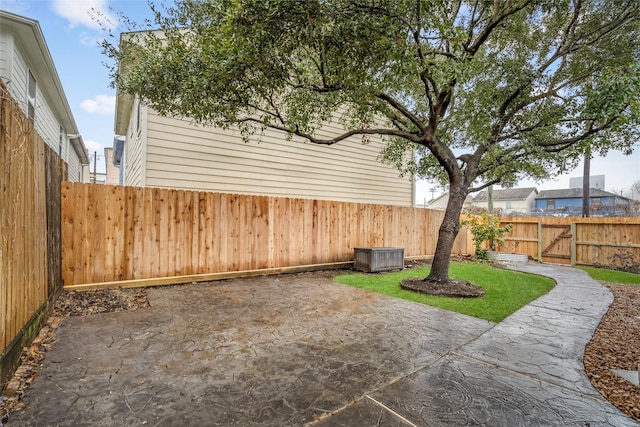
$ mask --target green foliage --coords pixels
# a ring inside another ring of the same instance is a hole
[[[114,60],[111,76],[120,93],[140,97],[143,102],[162,114],[192,119],[203,124],[239,128],[245,140],[268,127],[319,144],[334,144],[354,136],[380,135],[389,143],[379,159],[396,167],[400,173],[435,179],[449,186],[450,196],[433,268],[436,275],[444,279],[465,196],[495,183],[510,187],[523,178],[545,179],[572,170],[587,152],[604,155],[613,148],[630,154],[632,145],[640,136],[640,2],[636,0],[601,1],[498,0],[494,1],[402,0],[355,1],[351,0],[175,0],[174,6],[156,13],[156,19],[146,27],[157,31],[126,33],[118,43],[103,42],[104,53]],[[315,132],[328,121],[339,121],[345,132],[332,138]]]
[[[485,211],[477,215],[472,215],[460,223],[469,228],[473,236],[475,248],[475,255],[477,259],[487,259],[487,251],[482,248],[483,243],[488,242],[491,250],[495,250],[497,244],[498,247],[503,246],[505,237],[512,229],[512,223],[502,227],[499,226],[501,220],[496,216]]]
[[[424,277],[429,271],[429,267],[416,270],[406,270],[399,272],[380,274],[347,274],[334,277],[337,282],[394,297],[425,304],[495,322],[499,322],[523,306],[548,292],[554,285],[554,281],[545,277],[491,267],[485,264],[471,263],[457,263],[453,262],[450,271],[453,278],[466,280],[485,288],[485,295],[480,298],[454,298],[428,295],[405,290],[400,287],[400,283],[403,279],[413,277]]]
[[[416,1],[286,0],[176,0],[175,6],[156,12],[156,20],[147,27],[158,31],[125,34],[118,45],[104,41],[104,52],[115,61],[112,71],[113,82],[121,92],[139,96],[161,114],[188,117],[199,123],[239,127],[247,138],[269,126],[317,143],[332,144],[354,135],[380,134],[390,143],[380,157],[404,173],[440,179],[443,183],[463,185],[467,193],[493,183],[512,184],[525,177],[546,178],[573,168],[586,151],[605,153],[611,148],[630,152],[632,141],[637,140],[640,103],[640,3],[635,0],[563,2],[532,0],[485,2]],[[336,115],[347,131],[342,135],[329,139],[316,136],[316,130]],[[469,162],[456,162],[454,151],[469,153]]]
[[[590,277],[596,280],[601,281],[615,283],[636,285],[640,285],[640,274],[619,271],[601,268],[585,267],[581,265],[580,269],[588,273]]]

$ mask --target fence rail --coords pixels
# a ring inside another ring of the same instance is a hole
[[[353,260],[354,247],[389,246],[404,247],[406,256],[432,255],[444,212],[415,208],[316,200],[134,187],[126,187],[65,182],[62,186],[62,240],[63,278],[65,286],[117,281],[319,264]],[[462,232],[454,246],[454,253],[468,253],[468,236]]]

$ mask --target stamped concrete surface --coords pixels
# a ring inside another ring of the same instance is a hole
[[[340,408],[354,408],[352,402],[359,401],[381,425],[405,425],[396,415],[365,397],[421,371],[457,349],[493,327],[492,323],[423,305],[385,297],[334,283],[328,273],[298,274],[149,289],[150,309],[67,318],[57,332],[57,341],[47,354],[41,374],[31,386],[25,398],[25,409],[11,415],[8,426],[230,426],[267,426],[304,425],[322,417],[331,424],[329,413],[348,414]]]
[[[38,377],[25,396],[26,409],[12,415],[8,426],[91,426],[95,425],[204,426],[228,425],[253,426],[528,426],[635,426],[639,425],[603,399],[591,386],[583,370],[581,355],[612,300],[610,292],[578,269],[532,263],[514,268],[555,278],[557,285],[552,291],[496,324],[414,303],[394,299],[336,284],[327,273],[313,273],[149,289],[150,309],[66,319]]]
[[[584,349],[613,298],[608,290],[579,270],[573,268],[540,264],[530,264],[511,268],[555,278],[557,285],[552,291],[521,309],[477,338],[414,373],[380,389],[318,423],[317,426],[363,426],[367,425],[432,426],[634,426],[639,425],[605,400],[594,390],[584,372],[582,362]]]

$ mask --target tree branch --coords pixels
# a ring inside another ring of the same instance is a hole
[[[293,129],[287,127],[265,122],[258,119],[249,117],[235,120],[230,123],[254,123],[272,129],[281,131],[301,137],[315,144],[322,145],[332,145],[355,135],[382,135],[393,136],[403,138],[417,144],[421,143],[421,139],[419,136],[403,131],[385,128],[374,128],[368,129],[362,128],[349,131],[330,139],[325,139],[317,138],[310,134],[302,131],[297,127]]]
[[[380,93],[375,96],[379,99],[387,103],[396,110],[402,115],[408,119],[417,127],[418,127],[425,137],[427,137],[429,132],[427,128],[422,120],[416,116],[403,105],[392,97],[384,93]]]
[[[523,9],[530,4],[532,0],[524,0],[519,3],[515,3],[505,10],[499,10],[499,6],[494,1],[494,11],[489,23],[478,35],[475,41],[469,46],[465,47],[466,51],[473,56],[485,42],[496,27],[505,19]],[[495,16],[497,12],[499,16]]]

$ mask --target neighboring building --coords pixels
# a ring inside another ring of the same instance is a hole
[[[578,216],[582,215],[582,208],[583,190],[578,188],[572,189],[550,190],[541,191],[536,198],[536,210],[542,213],[559,215]],[[591,188],[589,192],[589,198],[590,214],[594,216],[625,216],[629,210],[630,200],[620,195],[597,189]]]
[[[435,198],[428,202],[426,207],[429,209],[441,210],[445,210],[447,206],[449,199],[449,192],[446,192],[441,195]],[[473,195],[468,195],[463,205],[463,208],[468,208],[473,200]]]
[[[106,176],[106,184],[113,185],[120,185],[120,167],[114,163],[114,148],[105,148],[104,152]]]
[[[91,173],[90,181],[89,182],[98,184],[102,184],[104,185],[108,184],[107,180],[107,176],[106,173],[100,172],[94,172],[96,173]]]
[[[529,215],[535,207],[535,197],[538,193],[537,188],[516,188],[512,189],[493,189],[493,203],[494,211],[502,216],[521,215]],[[463,205],[463,209],[470,210],[488,209],[488,193],[486,189],[474,195],[468,195]],[[446,209],[449,198],[449,193],[447,192],[429,202],[428,208],[442,210]]]
[[[528,215],[534,210],[536,197],[539,194],[536,188],[531,187],[527,188],[494,189],[492,193],[493,205],[494,210],[501,213],[504,216]],[[477,208],[488,209],[488,190],[483,190],[474,196],[470,205]]]
[[[330,146],[312,144],[297,138],[287,141],[284,133],[266,129],[265,135],[255,137],[248,143],[243,142],[239,132],[191,124],[189,120],[163,117],[128,96],[117,93],[115,133],[126,136],[122,155],[113,157],[124,169],[124,185],[141,186],[319,199],[409,206],[413,206],[414,184],[410,177],[400,178],[397,170],[376,160],[384,144],[380,138],[370,137],[365,145],[357,136]],[[330,124],[320,130],[326,136],[339,133],[340,128]]]
[[[356,136],[330,146],[313,144],[297,136],[288,141],[284,132],[267,129],[264,134],[251,137],[249,143],[243,142],[240,132],[194,124],[187,118],[163,117],[137,99],[118,90],[116,95],[115,134],[124,137],[124,148],[121,154],[116,152],[114,158],[124,172],[123,185],[157,187],[222,192],[409,206],[414,206],[414,182],[412,177],[401,178],[397,169],[378,161],[378,155],[385,144],[380,137],[370,136],[365,139]],[[342,134],[341,126],[334,121],[328,123],[317,132],[322,138]]]
[[[36,130],[42,138],[67,164],[68,180],[73,181],[89,181],[89,176],[87,152],[77,127],[38,21],[0,10],[0,74],[10,93],[33,123]]]

